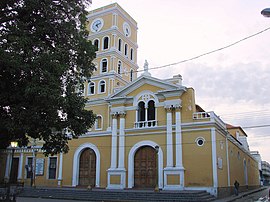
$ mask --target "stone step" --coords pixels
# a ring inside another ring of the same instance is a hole
[[[216,199],[208,193],[204,191],[174,191],[176,192],[164,191],[157,192],[149,191],[125,190],[98,190],[92,189],[94,190],[78,189],[69,189],[61,188],[63,189],[55,188],[56,189],[50,188],[47,189],[43,188],[26,188],[18,195],[21,197],[47,198],[62,199],[66,199],[92,201],[161,201],[211,201]]]

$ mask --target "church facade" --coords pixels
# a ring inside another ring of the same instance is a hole
[[[90,12],[88,16],[89,38],[97,48],[97,56],[95,60],[96,70],[91,78],[85,85],[84,95],[88,101],[85,108],[93,111],[97,116],[95,125],[79,138],[71,140],[69,144],[70,150],[67,154],[62,154],[46,157],[42,154],[40,141],[28,148],[16,148],[11,169],[11,148],[1,151],[0,156],[0,180],[7,180],[11,175],[11,181],[20,181],[30,186],[32,175],[34,169],[34,182],[36,186],[86,187],[112,189],[148,189],[175,190],[205,190],[216,196],[226,195],[230,193],[236,179],[243,188],[259,186],[259,177],[258,164],[254,157],[250,154],[247,142],[247,136],[241,127],[234,127],[225,123],[213,112],[207,112],[195,103],[195,96],[194,89],[183,86],[181,74],[167,79],[159,79],[151,76],[146,60],[143,73],[137,78],[137,22],[116,3]]]

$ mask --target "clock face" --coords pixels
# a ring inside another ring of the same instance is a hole
[[[126,21],[123,25],[123,30],[124,34],[126,37],[130,37],[131,35],[131,29],[128,23]]]
[[[91,30],[92,32],[96,32],[100,31],[103,26],[104,22],[103,19],[99,18],[94,20],[93,21],[91,25]]]

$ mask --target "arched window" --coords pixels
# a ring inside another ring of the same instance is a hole
[[[130,81],[133,81],[133,70],[131,68],[130,75]]]
[[[138,121],[140,122],[141,121],[145,121],[145,104],[142,100],[140,103],[139,101],[138,108]]]
[[[109,36],[108,38],[107,36],[103,38],[103,50],[105,50],[109,48]]]
[[[124,49],[125,56],[128,56],[128,45],[126,43]]]
[[[101,71],[102,73],[107,72],[108,66],[108,60],[105,58],[101,60]]]
[[[133,49],[131,47],[130,52],[130,58],[133,62]]]
[[[104,80],[101,80],[99,83],[99,93],[104,93],[106,91],[106,87],[105,84],[106,84]]]
[[[94,82],[90,82],[88,85],[88,95],[93,95],[95,92],[95,83]]]
[[[146,100],[142,101],[141,100],[138,104],[137,113],[137,122],[135,123],[135,127],[139,128],[146,127],[153,127],[157,126],[156,116],[155,101],[151,99],[147,101]],[[147,99],[147,97],[144,97],[144,99]]]
[[[118,61],[117,73],[120,74],[121,74],[122,70],[122,62],[120,61]]]
[[[96,51],[100,50],[99,49],[99,39],[95,39],[93,45],[96,47]]]
[[[102,116],[101,115],[97,115],[95,125],[95,129],[98,130],[102,129]]]
[[[119,37],[118,42],[118,50],[121,51],[122,49],[122,41]]]
[[[152,100],[151,99],[148,103],[148,111],[147,115],[148,117],[147,116],[148,121],[153,120],[155,120],[155,102]]]

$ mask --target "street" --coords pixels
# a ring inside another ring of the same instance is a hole
[[[21,197],[17,197],[16,200],[16,202],[38,202],[36,201],[41,202],[86,202],[86,201],[70,200],[55,199],[51,199],[37,198],[33,198]]]
[[[237,202],[254,202],[258,201],[259,202],[259,201],[264,202],[270,201],[269,199],[268,201],[269,193],[269,189],[269,188],[262,191],[252,194],[251,194],[240,199],[234,200]]]

